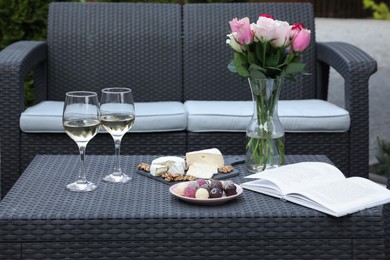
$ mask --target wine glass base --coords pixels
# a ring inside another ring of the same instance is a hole
[[[69,184],[66,187],[68,190],[78,192],[86,192],[95,190],[97,187],[97,185],[91,182],[85,181],[87,182],[80,182],[76,181],[76,182]]]
[[[132,179],[131,177],[127,175],[122,173],[123,174],[117,175],[119,174],[110,174],[104,177],[103,180],[107,182],[120,183],[126,183]]]

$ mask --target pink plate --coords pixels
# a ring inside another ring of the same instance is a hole
[[[237,197],[241,195],[243,191],[242,187],[236,184],[235,185],[237,189],[237,194],[230,196],[226,196],[224,192],[222,198],[218,198],[200,199],[182,196],[176,193],[176,188],[178,184],[176,184],[171,186],[169,190],[171,194],[184,201],[195,204],[202,205],[214,205],[221,204],[236,198]]]

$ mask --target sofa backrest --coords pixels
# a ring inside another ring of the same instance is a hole
[[[48,31],[48,100],[64,100],[66,91],[77,90],[88,90],[100,93],[101,88],[112,87],[129,87],[133,89],[134,98],[137,102],[144,101],[182,101],[182,75],[181,16],[181,6],[176,4],[101,3],[52,3],[49,10]]]
[[[228,22],[234,18],[249,17],[251,22],[256,22],[259,14],[266,13],[270,14],[279,20],[284,20],[292,24],[297,22],[301,23],[312,32],[312,43],[310,48],[304,55],[302,60],[306,65],[307,71],[311,76],[297,76],[297,82],[293,83],[285,80],[281,93],[281,99],[309,99],[315,97],[316,89],[315,85],[316,79],[316,56],[314,18],[313,9],[311,3],[238,3],[228,4],[184,4],[183,22],[184,34],[183,52],[184,62],[184,100],[250,100],[250,90],[247,81],[242,79],[236,74],[232,73],[226,68],[233,56],[233,51],[225,44],[230,27]]]

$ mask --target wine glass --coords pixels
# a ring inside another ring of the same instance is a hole
[[[126,132],[133,126],[135,119],[135,109],[132,94],[132,90],[128,88],[106,88],[102,90],[100,106],[100,121],[105,130],[111,134],[115,144],[115,167],[113,172],[103,178],[106,182],[125,183],[131,180],[131,177],[122,172],[120,165],[120,151],[121,141]]]
[[[85,192],[94,190],[98,187],[93,183],[86,180],[84,160],[86,147],[88,143],[98,132],[100,126],[99,115],[99,106],[97,93],[84,91],[73,91],[66,93],[66,97],[64,105],[63,116],[63,126],[66,133],[70,137],[77,143],[80,155],[80,169],[78,179],[77,181],[67,185],[66,188],[72,191]]]

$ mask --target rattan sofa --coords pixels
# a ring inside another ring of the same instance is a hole
[[[76,154],[77,150],[75,143],[62,132],[22,132],[19,121],[24,110],[23,99],[23,83],[26,75],[31,69],[34,74],[36,103],[47,101],[59,102],[64,100],[65,92],[72,90],[89,90],[99,92],[102,88],[127,86],[133,89],[135,100],[147,108],[149,103],[167,102],[168,105],[193,101],[224,101],[228,102],[245,101],[250,102],[250,91],[247,83],[227,70],[227,65],[233,53],[225,44],[228,22],[231,18],[248,16],[253,20],[260,13],[269,13],[281,20],[286,20],[290,23],[301,22],[312,31],[312,45],[303,58],[311,76],[301,76],[295,84],[285,81],[280,99],[289,100],[323,100],[327,99],[329,66],[334,68],[345,78],[345,110],[349,112],[350,126],[346,132],[286,132],[286,154],[325,154],[347,175],[368,176],[368,79],[376,70],[376,61],[354,46],[344,43],[315,43],[315,29],[313,9],[311,3],[189,4],[182,6],[174,4],[88,3],[52,3],[49,12],[48,35],[47,42],[22,41],[10,45],[0,53],[0,110],[3,115],[0,119],[2,144],[1,189],[3,197],[36,154]],[[217,146],[224,154],[243,154],[245,150],[245,131],[222,131],[191,130],[186,127],[154,131],[152,123],[148,121],[146,130],[139,129],[124,136],[121,154],[183,154],[187,151]],[[86,154],[113,154],[113,142],[109,134],[98,134],[88,145]]]

